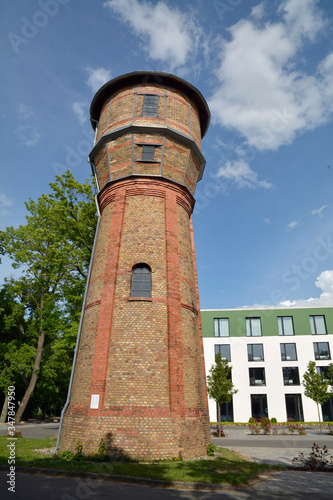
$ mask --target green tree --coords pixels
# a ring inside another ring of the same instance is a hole
[[[36,202],[30,199],[25,205],[28,212],[25,224],[15,229],[11,227],[0,233],[0,247],[3,253],[12,259],[14,268],[23,268],[21,278],[6,280],[12,288],[15,298],[19,297],[29,321],[32,343],[35,353],[31,375],[15,418],[16,424],[20,421],[36,385],[40,373],[46,370],[42,359],[45,345],[51,344],[61,330],[61,323],[67,319],[78,321],[90,259],[97,219],[94,197],[95,187],[87,181],[83,185],[76,181],[69,171],[60,177],[56,176],[56,182],[50,184],[51,193],[38,198]]]
[[[329,382],[322,373],[321,376],[316,370],[316,365],[314,361],[310,361],[308,364],[307,371],[304,373],[302,383],[304,387],[304,394],[311,399],[317,404],[318,417],[320,425],[320,431],[322,430],[321,423],[319,405],[323,404],[328,400],[330,395],[328,391]]]
[[[330,394],[333,395],[333,363],[330,363],[328,369],[327,376],[330,387],[329,390]]]
[[[218,353],[215,358],[215,365],[212,366],[207,377],[207,391],[209,396],[217,402],[218,416],[218,430],[219,438],[221,435],[221,424],[220,405],[231,401],[233,395],[238,392],[234,387],[230,377],[232,367],[229,365],[227,360],[222,358],[220,353]]]

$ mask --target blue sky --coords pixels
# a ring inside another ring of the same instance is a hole
[[[93,143],[93,134],[89,121],[89,107],[94,94],[102,84],[118,75],[137,70],[157,70],[171,72],[186,79],[200,90],[208,102],[212,116],[211,124],[203,142],[203,152],[207,161],[204,177],[197,186],[195,211],[193,216],[201,308],[208,309],[261,305],[308,306],[333,306],[333,35],[333,2],[329,0],[222,0],[161,1],[123,0],[100,1],[96,0],[11,0],[0,3],[1,33],[2,159],[0,195],[1,229],[25,223],[24,201],[48,192],[54,177],[69,168],[80,182],[90,176],[90,167],[86,159]],[[0,273],[1,281],[12,272],[8,261],[4,258]]]

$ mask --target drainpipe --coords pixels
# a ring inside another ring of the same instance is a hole
[[[60,437],[62,428],[63,420],[64,415],[67,409],[69,404],[74,375],[76,361],[81,332],[83,320],[84,311],[90,278],[92,268],[92,264],[96,246],[97,238],[98,231],[100,223],[100,214],[99,207],[97,201],[97,196],[96,194],[95,199],[98,215],[98,219],[95,233],[93,246],[91,258],[89,266],[88,273],[83,301],[82,306],[80,319],[77,338],[74,354],[70,379],[68,392],[66,401],[61,413],[60,423],[58,433],[57,441],[56,446],[53,451],[57,450],[59,446]]]

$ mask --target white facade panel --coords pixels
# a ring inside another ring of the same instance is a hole
[[[314,350],[313,342],[329,342],[331,355],[333,351],[333,340],[332,335],[295,335],[291,336],[233,337],[203,337],[206,372],[207,376],[211,367],[215,361],[215,345],[229,344],[231,353],[232,379],[234,385],[238,392],[233,398],[233,421],[238,422],[247,422],[252,415],[251,406],[251,395],[267,394],[267,416],[270,418],[274,417],[280,422],[287,421],[286,395],[301,395],[303,415],[306,422],[318,421],[317,404],[304,395],[304,388],[301,382],[309,361],[315,361]],[[300,385],[284,385],[283,367],[297,367],[299,372],[299,379]],[[265,368],[265,385],[250,386],[249,368]],[[248,344],[262,344],[264,352],[264,361],[248,361],[248,353],[247,348]],[[297,360],[288,360],[282,361],[280,346],[282,344],[296,344]],[[217,421],[216,405],[215,401],[209,399],[210,421]],[[316,366],[327,366],[332,363],[332,359],[316,361]],[[320,409],[320,417],[322,420],[321,407]]]

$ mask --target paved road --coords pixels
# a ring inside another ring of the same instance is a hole
[[[36,500],[36,498],[44,500],[72,500],[76,499],[103,500],[107,499],[114,500],[165,500],[263,500],[269,499],[274,500],[280,499],[291,500],[331,500],[333,488],[332,477],[331,473],[315,473],[285,471],[272,474],[269,479],[263,477],[250,487],[233,489],[225,488],[215,491],[206,490],[163,488],[122,483],[116,483],[102,479],[97,480],[46,476],[26,474],[17,474],[15,494],[7,490],[6,481],[6,473],[0,471],[0,488],[2,500]]]
[[[22,434],[22,437],[29,438],[37,438],[52,437],[56,437],[58,432],[59,426],[59,422],[36,422],[34,423],[28,422],[16,426],[16,430],[20,430]],[[6,435],[8,430],[8,424],[0,424],[0,436]]]

